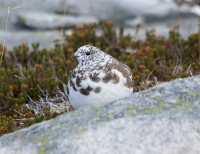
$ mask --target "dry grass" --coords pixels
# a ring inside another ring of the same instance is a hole
[[[1,65],[3,57],[5,50],[4,52],[5,48],[6,38],[7,28],[8,20],[10,12],[15,9],[21,9],[21,7],[19,6],[17,7],[15,7],[10,10],[10,7],[8,7],[7,11],[8,9],[8,14],[6,23],[6,27],[4,41],[3,50],[2,50],[0,62],[0,68],[1,66]]]

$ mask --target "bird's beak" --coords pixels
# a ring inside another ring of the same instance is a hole
[[[78,58],[79,56],[74,53],[72,56],[72,58]]]

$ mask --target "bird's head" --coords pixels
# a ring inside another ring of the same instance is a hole
[[[109,56],[110,55],[108,55],[96,47],[88,45],[86,45],[81,47],[72,55],[72,58],[76,58],[78,61],[80,66],[81,65],[83,66],[86,65],[94,66],[102,62],[108,61],[107,60]]]

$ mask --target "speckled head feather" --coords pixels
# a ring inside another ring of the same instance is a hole
[[[102,65],[108,60],[110,56],[105,53],[97,48],[98,47],[94,47],[89,45],[87,45],[80,47],[73,55],[72,57],[77,59],[79,63],[78,67],[85,66],[89,65],[90,67],[93,66],[97,65],[101,63]]]
[[[132,73],[129,67],[111,56],[108,55],[102,51],[97,48],[92,46],[87,45],[81,47],[74,53],[72,57],[77,59],[79,64],[72,72],[68,83],[69,95],[68,93],[69,100],[74,109],[80,108],[80,107],[89,105],[106,103],[111,102],[116,100],[127,96],[133,92]]]

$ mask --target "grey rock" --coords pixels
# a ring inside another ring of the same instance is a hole
[[[78,26],[89,23],[98,23],[98,19],[94,17],[88,16],[76,16],[78,17],[66,15],[66,16],[56,14],[48,12],[30,11],[28,12],[24,12],[19,14],[18,17],[18,22],[27,26],[28,27],[35,29],[50,29],[61,28],[64,21],[64,26],[66,27],[70,27],[70,25],[75,24]]]
[[[39,42],[40,44],[39,48],[40,50],[45,48],[48,49],[54,49],[54,44],[53,40],[59,38],[59,35],[60,31],[56,30],[48,31],[27,31],[20,30],[16,31],[7,31],[6,39],[6,43],[5,45],[7,49],[8,50],[13,51],[13,49],[14,47],[19,45],[23,43],[28,43],[29,49],[30,47],[30,52],[32,51],[32,47],[31,44]],[[1,37],[0,38],[0,44],[2,44],[3,45],[5,33],[5,31],[1,30],[0,31],[0,36],[3,36]],[[73,34],[72,33],[72,30],[66,30],[65,33],[69,35]]]
[[[146,19],[146,21],[143,22],[145,23],[141,23],[141,26],[137,35],[135,35],[136,25],[141,22],[133,20],[130,19],[125,21],[126,29],[125,27],[124,33],[125,35],[130,34],[131,36],[135,36],[136,39],[146,40],[146,31],[149,30],[153,29],[157,32],[155,34],[158,36],[163,36],[166,38],[170,37],[169,36],[169,31],[173,29],[176,24],[178,24],[180,25],[179,30],[179,32],[182,38],[185,39],[186,39],[192,34],[198,33],[198,27],[197,18],[194,16],[183,16],[178,19],[176,18],[167,18],[159,20],[156,20],[152,21],[154,19]],[[151,21],[147,21],[149,20]]]
[[[128,17],[126,12],[121,9],[117,6],[113,0],[69,0],[68,4],[68,8],[67,8],[70,13],[73,13],[79,15],[91,15],[91,14],[101,20],[120,20]]]
[[[68,0],[67,7],[67,13],[70,14],[74,14],[80,16],[90,16],[92,15],[101,20],[110,19],[118,19],[126,16],[126,13],[117,7],[113,1],[109,0]],[[42,2],[39,0],[8,0],[4,1],[0,1],[0,7],[3,9],[7,9],[7,7],[11,7],[12,8],[17,6],[21,6],[23,12],[24,11],[31,11],[35,10],[40,11],[46,11],[63,13],[65,8],[66,2],[66,0],[43,0]]]
[[[0,138],[0,153],[7,153],[34,154],[40,153],[57,154],[70,153],[74,154],[79,153],[95,153],[99,154],[104,153],[134,153],[138,154],[143,153],[151,153],[158,154],[162,153],[167,154],[175,154],[179,153],[190,154],[196,154],[200,153],[200,147],[199,149],[200,139],[200,76],[196,76],[183,79],[179,79],[161,84],[147,90],[137,93],[132,94],[131,96],[103,106],[92,106],[80,109],[70,113],[59,116],[55,118],[12,133],[4,135]]]

